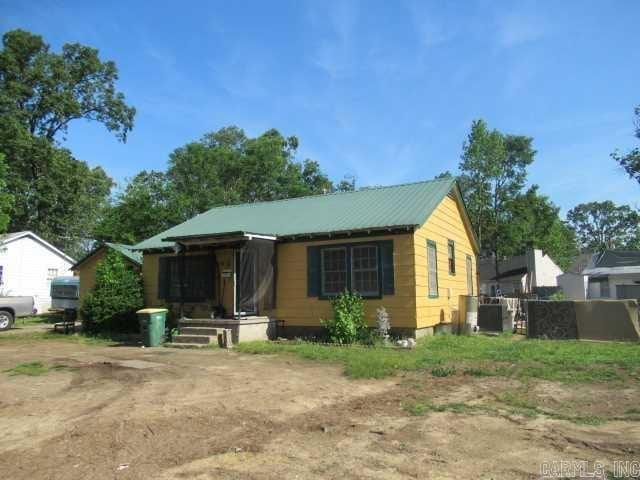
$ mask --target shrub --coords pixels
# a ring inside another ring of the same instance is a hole
[[[96,279],[94,288],[88,293],[81,306],[81,312],[83,319],[83,331],[94,334],[104,332],[132,332],[137,331],[138,325],[135,312],[143,305],[143,293],[140,275],[125,263],[121,255],[115,252],[109,252],[105,258],[98,263],[96,270]]]
[[[331,302],[334,317],[330,320],[323,320],[322,323],[327,330],[330,341],[338,343],[353,343],[362,338],[366,335],[367,329],[364,317],[364,304],[362,298],[358,294],[345,291],[334,298]]]
[[[431,371],[432,376],[441,378],[450,376],[455,374],[456,370],[455,367],[437,366],[439,367],[434,367]]]

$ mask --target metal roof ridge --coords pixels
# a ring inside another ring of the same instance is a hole
[[[319,198],[333,196],[355,194],[367,191],[388,189],[407,186],[448,181],[453,183],[455,181],[455,177],[444,178],[425,180],[413,182],[407,182],[399,184],[364,187],[356,190],[348,191],[340,191],[318,194],[305,195],[297,197],[284,198],[271,200],[264,200],[253,202],[246,202],[235,204],[215,206],[201,213],[194,216],[190,220],[206,214],[212,210],[216,209],[231,208],[243,206],[256,205],[283,202],[287,202],[311,198]]]

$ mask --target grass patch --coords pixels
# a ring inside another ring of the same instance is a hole
[[[5,370],[5,373],[7,373],[11,376],[21,375],[34,376],[39,376],[44,374],[48,372],[50,369],[40,362],[36,361],[37,362],[23,363],[18,365],[11,369]]]
[[[62,321],[62,316],[58,314],[43,314],[25,317],[16,319],[16,325],[22,326],[27,325],[50,324]]]
[[[112,337],[102,336],[90,336],[79,333],[73,334],[67,334],[47,332],[27,332],[25,333],[19,333],[8,335],[0,335],[0,343],[29,343],[43,341],[58,341],[88,345],[103,346],[114,345],[117,343]]]
[[[506,376],[525,380],[531,378],[570,383],[611,382],[628,380],[639,381],[633,375],[640,367],[640,349],[632,343],[524,339],[516,335],[502,335],[497,337],[439,335],[421,339],[415,349],[402,350],[379,347],[336,347],[293,341],[280,343],[268,342],[251,342],[238,344],[237,351],[256,354],[268,354],[289,353],[307,359],[342,363],[348,376],[355,378],[381,378],[402,371],[428,370],[436,367],[449,368],[463,368],[464,375],[479,376]]]
[[[403,409],[411,415],[417,416],[421,416],[431,412],[451,412],[459,414],[483,411],[487,411],[487,407],[483,405],[471,405],[466,403],[458,402],[436,404],[429,401],[418,401],[416,402],[410,402],[403,404]]]

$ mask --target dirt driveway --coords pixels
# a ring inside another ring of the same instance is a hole
[[[435,401],[478,402],[514,388],[513,380],[465,377],[434,378],[427,374],[407,374],[386,380],[354,381],[343,377],[340,367],[283,357],[253,356],[231,352],[86,346],[56,341],[34,342],[3,342],[0,346],[0,477],[10,479],[303,479],[490,478],[499,479],[538,478],[542,461],[579,460],[610,462],[617,460],[640,460],[640,424],[626,419],[593,427],[547,417],[530,418],[470,411],[433,411],[418,417],[402,408],[407,399],[426,396]],[[579,398],[585,408],[626,408],[638,399],[638,389],[580,388],[540,383],[531,387],[540,395],[569,402]],[[4,370],[35,360],[53,368],[41,376],[10,375]]]

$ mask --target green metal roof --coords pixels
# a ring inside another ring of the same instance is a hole
[[[134,248],[141,250],[171,247],[174,242],[165,240],[187,237],[212,236],[241,232],[286,237],[301,235],[313,235],[382,228],[418,226],[424,223],[442,200],[455,186],[454,178],[448,178],[391,186],[367,188],[351,192],[342,192],[266,202],[250,203],[213,208],[185,222],[138,243]]]
[[[142,266],[142,256],[141,252],[133,249],[133,246],[124,244],[110,243],[105,243],[105,245],[120,253],[134,263]]]
[[[72,266],[71,269],[74,270],[101,249],[101,248],[106,247],[114,250],[121,254],[126,258],[132,262],[138,265],[142,266],[142,254],[140,251],[134,250],[131,245],[112,243],[107,242],[95,248]]]

